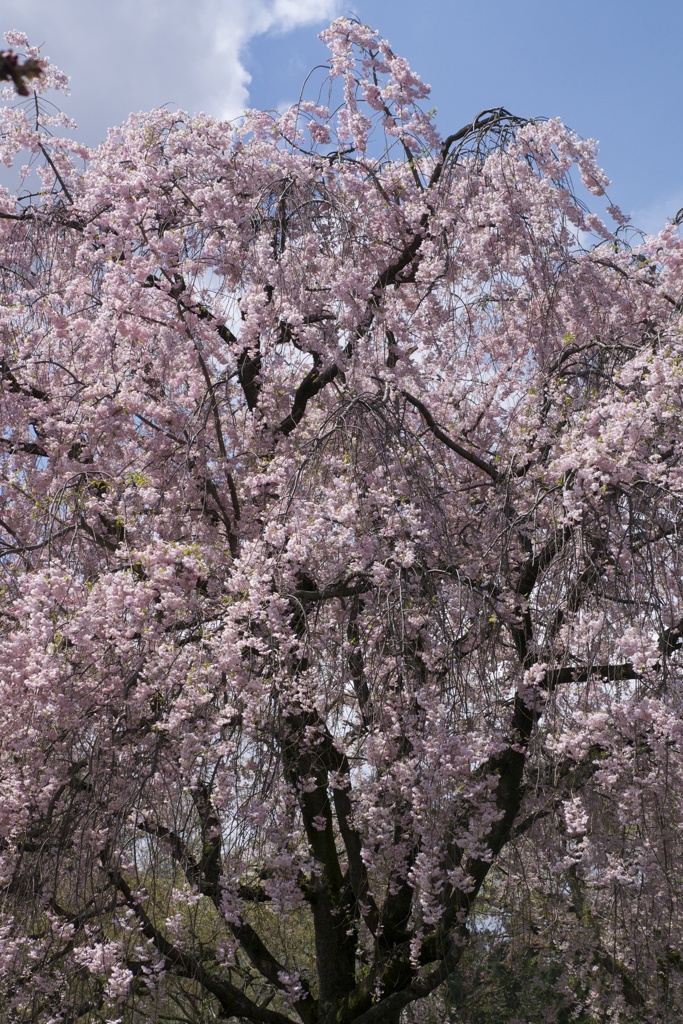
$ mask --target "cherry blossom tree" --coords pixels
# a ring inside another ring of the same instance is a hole
[[[0,1005],[6,1022],[243,1020],[260,1024],[376,1024],[446,1012],[473,1021],[478,984],[520,964],[552,993],[554,1021],[674,1021],[683,1013],[682,798],[683,486],[683,247],[673,224],[655,238],[630,237],[618,208],[596,217],[581,199],[605,194],[594,148],[555,121],[527,122],[493,109],[444,139],[421,105],[429,89],[375,32],[342,18],[322,34],[332,54],[320,93],[280,116],[251,111],[239,125],[160,110],[132,117],[92,153],[64,137],[60,122],[16,106],[2,112],[0,157],[9,166],[25,151],[42,158],[39,187],[0,194],[0,573]],[[65,83],[47,64],[38,90]],[[546,1020],[530,1004],[524,1020]]]

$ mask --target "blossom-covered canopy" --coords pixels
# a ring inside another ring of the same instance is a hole
[[[163,110],[133,116],[93,152],[61,137],[64,127],[37,102],[2,112],[0,155],[8,166],[26,149],[33,160],[17,193],[0,193],[0,1013],[6,1021],[242,1020],[270,1024],[376,1024],[446,992],[457,1010],[466,1004],[474,949],[481,969],[495,941],[511,956],[530,950],[558,1020],[674,1020],[681,1012],[681,775],[683,248],[673,225],[654,238],[630,237],[617,207],[597,218],[582,201],[605,194],[593,147],[556,121],[526,122],[495,109],[443,140],[421,105],[429,90],[376,33],[342,18],[323,35],[332,55],[320,93],[280,116],[250,111],[239,125]],[[47,65],[38,89],[65,83]],[[7,42],[38,57],[16,33]]]

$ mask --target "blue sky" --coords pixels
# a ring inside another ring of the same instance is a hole
[[[558,116],[582,135],[600,140],[601,162],[614,182],[609,194],[646,230],[656,230],[683,205],[683,77],[681,57],[683,5],[679,0],[574,0],[570,4],[547,0],[425,0],[418,4],[398,0],[96,0],[3,0],[1,29],[22,28],[72,77],[72,97],[64,106],[78,119],[81,137],[92,145],[130,112],[166,103],[193,111],[235,116],[245,105],[271,108],[295,101],[305,74],[327,54],[316,34],[337,14],[355,15],[378,29],[430,84],[441,130],[447,133],[464,124],[483,108],[501,105],[522,116]]]

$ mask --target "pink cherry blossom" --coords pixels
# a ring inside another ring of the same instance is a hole
[[[239,1018],[256,1024],[395,1023],[406,1006],[429,1019],[448,978],[464,985],[488,934],[550,966],[557,1019],[671,1022],[683,1014],[683,889],[681,884],[683,567],[683,248],[674,225],[631,248],[617,206],[598,219],[586,202],[608,188],[593,145],[555,121],[529,122],[493,109],[443,140],[422,104],[430,90],[375,31],[341,18],[322,35],[331,52],[326,89],[281,116],[250,111],[239,125],[162,109],[132,116],[92,152],[64,136],[59,117],[37,124],[18,107],[0,112],[0,159],[8,166],[40,166],[41,187],[32,199],[0,191],[0,612],[0,1018],[10,1020],[160,1019],[171,1003],[194,1020]],[[14,32],[10,45],[35,52]]]

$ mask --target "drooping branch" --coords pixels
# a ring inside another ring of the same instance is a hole
[[[618,662],[593,665],[573,666],[564,666],[554,669],[545,669],[540,685],[550,693],[559,687],[573,683],[584,683],[593,677],[609,682],[638,680],[643,678],[643,673],[635,668],[631,662]],[[659,665],[652,666],[652,671],[658,671]]]
[[[322,371],[315,367],[308,372],[297,388],[290,413],[281,421],[276,432],[288,436],[298,425],[304,416],[308,402],[340,375],[340,369],[336,362],[331,362]]]
[[[7,362],[4,358],[0,358],[0,378],[5,382],[9,391],[31,397],[43,402],[49,401],[49,396],[47,392],[33,385],[24,386],[20,383]]]
[[[431,433],[448,448],[467,461],[484,472],[495,484],[501,480],[501,474],[492,465],[448,436],[438,424],[423,402],[405,390],[402,393],[408,403],[412,405],[419,411]]]
[[[109,880],[122,895],[128,907],[132,910],[139,922],[142,934],[152,942],[165,962],[166,968],[199,983],[205,990],[215,997],[224,1012],[251,1021],[255,1024],[295,1024],[286,1015],[259,1005],[244,995],[237,987],[207,971],[194,956],[181,950],[158,929],[146,912],[142,903],[137,898],[120,871],[109,869]]]

